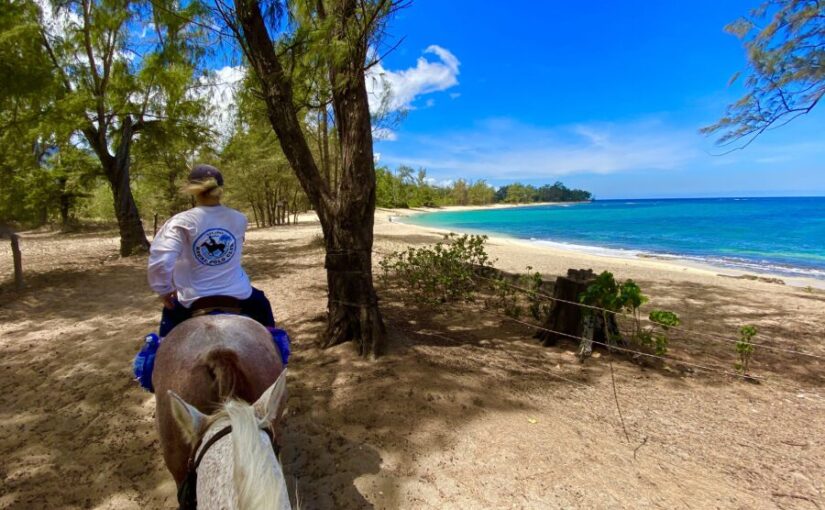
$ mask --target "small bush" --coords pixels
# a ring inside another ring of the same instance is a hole
[[[746,376],[749,372],[749,365],[755,351],[755,347],[752,342],[753,337],[757,334],[758,331],[756,327],[752,325],[745,325],[740,328],[740,338],[735,345],[736,351],[739,357],[739,361],[735,364],[735,368]]]
[[[447,234],[443,241],[431,246],[418,248],[410,247],[406,251],[394,252],[379,262],[382,272],[382,276],[387,282],[391,275],[399,278],[403,286],[409,289],[417,300],[431,304],[435,304],[458,300],[472,300],[476,289],[475,271],[479,267],[491,267],[491,262],[485,250],[487,236]]]
[[[549,313],[551,306],[544,297],[540,295],[544,282],[540,272],[533,272],[531,266],[527,266],[527,273],[519,277],[520,287],[527,289],[528,307],[531,316],[538,322],[542,323]]]
[[[493,298],[485,303],[486,307],[500,308],[508,317],[519,318],[523,312],[519,300],[519,291],[500,274],[491,279],[491,286]]]
[[[657,355],[663,355],[667,352],[669,340],[667,334],[670,327],[674,327],[679,325],[681,321],[675,313],[669,311],[659,310],[655,310],[650,313],[648,318],[653,324],[652,326],[638,331],[637,338],[639,343],[654,350]]]
[[[603,309],[601,312],[606,325],[607,321],[607,314],[612,312],[630,314],[632,318],[632,330],[628,338],[638,345],[654,352],[658,355],[663,355],[667,352],[668,344],[667,330],[680,324],[678,316],[672,312],[661,310],[654,310],[649,314],[649,318],[653,325],[646,328],[641,327],[641,316],[640,307],[649,300],[634,281],[629,279],[620,284],[615,279],[612,273],[604,270],[580,296],[580,303]],[[589,310],[584,313],[600,313],[596,310]]]

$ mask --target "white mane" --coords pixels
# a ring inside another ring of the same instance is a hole
[[[280,464],[274,453],[270,439],[263,429],[279,419],[286,396],[286,368],[276,380],[260,397],[254,406],[238,400],[228,400],[217,413],[208,417],[170,390],[169,394],[173,417],[190,444],[204,430],[201,440],[204,444],[211,444],[205,452],[198,453],[203,456],[198,467],[196,490],[199,510],[287,510],[291,508],[283,472]],[[232,432],[211,443],[211,439],[229,424]]]
[[[225,404],[223,409],[226,413],[232,427],[233,459],[233,478],[237,496],[239,510],[290,509],[290,504],[283,472],[266,435],[261,429],[253,407],[240,401],[230,400]]]
[[[271,446],[269,438],[262,429],[253,407],[241,401],[231,400],[226,402],[220,412],[208,418],[208,429],[204,435],[205,441],[229,424],[232,428],[231,433],[220,439],[206,451],[198,471],[197,496],[199,509],[244,510],[279,510],[291,508],[283,472]]]

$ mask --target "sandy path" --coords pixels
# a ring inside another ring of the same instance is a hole
[[[322,252],[313,241],[317,225],[251,231],[248,242],[246,266],[255,283],[271,298],[279,321],[293,334],[296,354],[291,362],[289,413],[283,457],[291,488],[296,487],[304,508],[815,508],[825,502],[825,370],[821,359],[758,351],[753,372],[768,378],[762,385],[746,384],[721,375],[667,368],[642,368],[618,357],[613,364],[628,440],[618,419],[608,364],[603,356],[580,366],[566,345],[545,350],[529,338],[533,330],[493,316],[477,305],[450,306],[436,313],[403,301],[399,290],[383,289],[383,306],[391,332],[391,351],[377,363],[358,360],[346,345],[320,352],[313,342],[322,331],[325,294]],[[144,259],[119,260],[114,236],[29,236],[23,242],[29,288],[20,294],[0,287],[0,452],[2,456],[0,508],[175,508],[174,487],[162,465],[153,424],[153,399],[130,381],[130,363],[144,333],[155,328],[158,306],[145,284]],[[824,355],[825,295],[797,288],[716,277],[711,273],[630,261],[557,254],[497,241],[489,248],[503,269],[518,270],[529,264],[549,274],[580,266],[614,270],[619,276],[637,278],[657,306],[673,308],[688,326],[729,336],[743,322],[758,323],[762,342]],[[733,360],[731,345],[687,337],[674,339],[672,350],[679,359],[730,368]],[[380,214],[375,232],[379,251],[435,239],[428,231],[389,223]],[[0,250],[0,282],[8,282],[9,253]]]

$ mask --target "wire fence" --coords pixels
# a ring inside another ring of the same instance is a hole
[[[582,342],[586,341],[606,348],[636,356],[652,359],[683,366],[709,373],[755,382],[768,383],[768,378],[751,374],[747,375],[714,365],[697,363],[670,356],[663,356],[585,338],[567,333],[552,330],[542,326],[519,320],[509,315],[497,314],[501,319],[517,322],[538,331],[543,331]],[[559,302],[611,314],[630,320],[636,319],[633,315],[569,300],[558,298],[534,289],[528,289],[505,280],[487,277],[476,272],[475,277],[493,284],[504,285],[523,294],[553,303]],[[674,329],[684,334],[689,334],[733,345],[737,344],[741,340],[728,338],[714,334],[682,327],[668,327],[669,330]],[[767,350],[819,360],[825,359],[825,357],[814,353],[750,342],[752,346]],[[767,387],[789,391],[800,392],[820,399],[824,398],[813,390],[785,384],[778,384],[772,381]],[[374,249],[374,253],[384,257],[388,257],[394,254]],[[715,358],[723,363],[729,361]],[[657,323],[651,320],[646,319],[649,323]]]
[[[610,314],[632,320],[637,320],[634,316],[625,312],[613,310],[578,302],[555,297],[534,289],[528,289],[504,280],[491,278],[477,273],[475,277],[494,284],[502,285],[526,295],[539,298],[544,301],[553,303],[558,302]],[[687,328],[683,326],[668,326],[668,330],[697,336],[721,343],[735,345],[741,341],[738,339],[725,337],[715,334]],[[761,343],[749,342],[752,346],[771,351],[800,356],[821,360],[825,360],[825,356],[801,350],[791,349]],[[373,249],[375,253],[384,257],[392,256],[393,254]],[[659,324],[643,315],[640,319],[653,324]]]
[[[650,435],[639,429],[639,423],[632,424],[630,428],[638,443],[634,442],[627,434],[617,392],[615,379],[611,378],[613,382],[613,394],[616,401],[619,420],[619,424],[625,432],[623,435],[630,446],[636,445],[633,453],[635,461],[638,450],[647,444]],[[781,459],[795,459],[794,453],[783,452],[765,444],[748,439],[735,431],[731,431],[730,443],[754,449]],[[477,346],[451,337],[443,332],[434,332],[430,330],[411,329],[398,327],[402,333],[435,337],[462,348],[472,348]],[[532,364],[528,364],[529,367],[539,372],[573,385],[576,389],[594,391],[598,389],[595,385],[585,382],[577,381]],[[684,362],[680,360],[675,361],[703,370],[738,377],[742,375],[719,368]],[[706,440],[705,432],[695,430],[691,427],[683,426],[681,432],[701,442]],[[558,333],[530,323],[499,314],[495,314],[500,318],[514,321],[533,328]],[[508,348],[497,351],[506,355],[520,366],[525,365],[525,359],[518,359]],[[494,368],[512,372],[511,368],[487,359],[485,365]],[[651,452],[647,452],[650,456],[676,467],[669,457]],[[409,341],[401,340],[412,348],[417,347]],[[649,356],[666,360],[669,358],[653,355]],[[807,459],[819,468],[821,464]],[[606,347],[616,348],[602,343],[596,342]],[[662,446],[666,446],[670,443],[662,442]],[[636,351],[628,350],[636,355]],[[602,419],[606,417],[599,415]]]
[[[636,320],[632,315],[625,312],[617,311],[563,299],[548,295],[541,292],[524,288],[505,281],[497,280],[481,275],[477,275],[479,279],[503,284],[513,289],[528,295],[533,295],[540,298],[548,302],[560,302],[588,309],[596,310],[602,312],[624,317],[632,320]],[[732,344],[738,343],[741,340],[722,337],[714,334],[690,329],[680,326],[668,326],[668,330],[673,330],[688,333],[721,342]],[[781,352],[823,360],[825,356],[803,351],[772,346],[767,344],[750,342],[752,346],[778,352]],[[654,321],[642,315],[641,319],[647,322],[659,324]]]

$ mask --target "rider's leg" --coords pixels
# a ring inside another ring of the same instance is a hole
[[[241,301],[241,313],[257,321],[266,327],[269,331],[280,352],[282,360],[285,366],[290,356],[290,345],[288,336],[286,332],[275,327],[275,321],[270,302],[261,290],[253,288],[252,295],[245,300]]]
[[[173,308],[169,308],[163,307],[160,325],[158,334],[160,338],[165,338],[172,330],[176,326],[187,319],[191,318],[192,314],[191,310],[185,307],[175,299]]]
[[[253,287],[253,291],[249,298],[241,301],[241,313],[257,321],[266,327],[275,328],[275,322],[273,313],[270,302],[266,297],[263,291]]]

